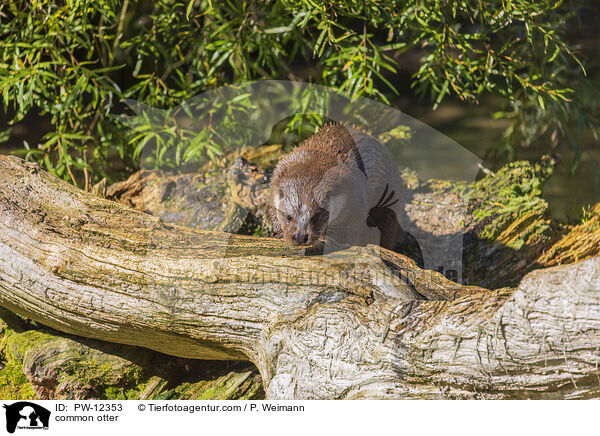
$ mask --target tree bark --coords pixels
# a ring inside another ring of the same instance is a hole
[[[280,240],[227,234],[167,225],[157,218],[82,191],[12,157],[0,156],[0,306],[64,332],[118,343],[141,346],[172,355],[191,358],[252,361],[261,372],[267,398],[524,398],[594,397],[599,394],[600,324],[600,258],[594,258],[575,264],[532,273],[515,289],[489,290],[458,285],[433,272],[420,270],[410,259],[377,247],[356,247],[333,256],[305,256],[302,250],[286,248]]]

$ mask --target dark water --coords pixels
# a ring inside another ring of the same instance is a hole
[[[581,148],[585,150],[582,156],[580,165],[574,174],[570,174],[574,156],[574,150],[569,140],[565,138],[555,151],[542,144],[528,148],[517,148],[514,160],[535,160],[544,154],[552,152],[558,153],[560,160],[553,176],[545,183],[543,196],[549,204],[551,215],[564,221],[578,218],[582,207],[600,202],[600,192],[598,192],[598,176],[593,164],[600,165],[600,142],[593,137],[591,131],[585,131],[582,136]],[[401,100],[398,105],[407,113],[446,135],[481,158],[483,166],[494,171],[508,162],[507,153],[493,155],[487,152],[501,143],[503,131],[508,124],[506,120],[494,120],[492,114],[498,108],[491,102],[476,106],[450,101],[444,102],[435,112],[424,105],[416,105]]]

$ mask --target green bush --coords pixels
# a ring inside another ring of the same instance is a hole
[[[132,166],[136,135],[114,117],[124,110],[123,99],[133,99],[158,108],[170,108],[199,93],[224,84],[263,78],[296,79],[337,87],[350,96],[364,95],[387,102],[398,86],[399,69],[408,54],[418,54],[420,66],[412,78],[412,85],[436,106],[450,94],[476,104],[486,93],[502,97],[506,107],[497,114],[513,121],[506,133],[505,146],[525,145],[542,136],[553,147],[564,134],[569,134],[577,148],[576,133],[567,131],[574,118],[581,128],[596,124],[592,117],[598,97],[566,36],[584,2],[571,1],[451,0],[360,1],[348,0],[321,3],[310,0],[238,1],[194,0],[188,1],[166,0],[4,0],[0,6],[0,91],[5,113],[11,115],[11,124],[20,122],[27,113],[50,115],[54,129],[43,137],[41,144],[25,144],[25,155],[59,176],[81,185],[84,171],[96,179],[106,175],[115,153]]]

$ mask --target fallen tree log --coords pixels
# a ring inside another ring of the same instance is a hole
[[[0,156],[0,306],[66,333],[118,343],[141,346],[176,356],[202,359],[251,360],[261,372],[267,398],[524,398],[595,397],[600,389],[597,366],[600,355],[600,259],[593,258],[577,264],[531,273],[516,290],[507,288],[493,291],[454,284],[437,273],[420,270],[409,258],[375,247],[355,248],[334,256],[315,258],[285,247],[279,240],[227,234],[166,225],[157,218],[79,190],[16,158]]]
[[[21,318],[5,309],[0,308],[0,398],[4,400],[28,400],[35,399],[74,400],[95,399],[108,400],[131,399],[148,400],[171,399],[264,399],[261,379],[257,369],[249,362],[228,362],[178,358],[143,348],[78,337],[59,332]]]

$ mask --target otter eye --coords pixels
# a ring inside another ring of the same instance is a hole
[[[291,215],[287,215],[286,220],[287,218],[288,223],[289,222],[292,220],[292,216]]]

